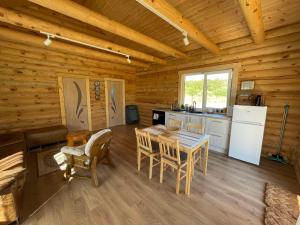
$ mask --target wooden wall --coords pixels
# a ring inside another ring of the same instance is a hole
[[[61,124],[61,117],[58,87],[58,76],[85,76],[90,78],[92,125],[94,130],[106,127],[104,85],[104,78],[117,78],[126,80],[126,104],[130,104],[135,103],[135,76],[133,67],[125,65],[105,63],[99,61],[70,54],[61,53],[49,50],[6,41],[0,39],[0,82],[1,86],[0,91],[0,133],[36,128]],[[95,100],[94,85],[95,80],[101,81],[101,96],[100,100]]]
[[[290,108],[283,147],[283,152],[291,159],[295,149],[300,148],[300,122],[299,118],[300,112],[300,23],[289,26],[280,28],[274,30],[270,30],[266,35],[267,39],[262,45],[253,45],[250,37],[238,39],[220,44],[222,51],[220,55],[214,56],[205,52],[197,52],[184,62],[174,61],[167,66],[162,68],[152,68],[153,72],[147,73],[141,73],[137,77],[137,94],[136,99],[140,109],[141,119],[141,123],[147,125],[151,125],[151,109],[157,107],[169,107],[177,99],[178,93],[178,81],[179,83],[178,71],[188,69],[198,68],[233,63],[241,63],[241,68],[239,75],[239,87],[242,80],[255,80],[255,88],[254,93],[266,96],[266,103],[268,107],[267,121],[263,146],[263,154],[270,152],[274,152],[279,141],[279,134],[284,104],[289,104]]]

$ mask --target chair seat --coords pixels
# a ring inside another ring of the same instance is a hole
[[[76,156],[80,156],[84,155],[85,145],[81,145],[81,146],[74,147],[64,146],[65,147],[61,148],[61,152],[68,154],[74,155]]]

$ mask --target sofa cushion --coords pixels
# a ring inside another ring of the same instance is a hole
[[[27,130],[25,133],[26,144],[28,149],[41,146],[46,145],[52,144],[65,141],[66,140],[67,130],[65,126],[61,125],[57,126],[56,126]]]

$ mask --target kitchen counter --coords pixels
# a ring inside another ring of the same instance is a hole
[[[155,108],[151,110],[156,111],[160,111],[164,112],[175,113],[187,115],[195,115],[212,118],[221,119],[231,120],[231,116],[226,115],[222,114],[217,114],[201,113],[192,113],[184,111],[173,111],[169,109],[165,108]]]

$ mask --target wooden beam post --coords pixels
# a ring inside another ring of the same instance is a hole
[[[99,28],[128,39],[156,50],[165,54],[179,58],[187,56],[185,54],[171,47],[139,32],[124,25],[108,18],[77,3],[69,0],[29,0],[29,1],[62,14]]]
[[[11,24],[15,26],[21,27],[38,32],[42,31],[45,32],[51,33],[65,37],[70,39],[74,39],[74,38],[78,41],[93,45],[123,53],[130,55],[130,57],[135,58],[154,63],[162,64],[166,64],[166,61],[151,55],[121,46],[105,40],[98,38],[82,33],[63,27],[59,25],[53,24],[31,16],[20,13],[18,11],[12,10],[6,8],[0,7],[0,21],[6,23]]]
[[[96,59],[100,61],[110,62],[117,63],[139,67],[149,68],[149,65],[132,59],[132,64],[128,64],[126,58],[117,56],[86,48],[73,45],[58,41],[54,41],[50,46],[45,46],[42,42],[46,39],[39,36],[26,33],[17,31],[8,28],[0,27],[0,39],[13,42],[20,43],[45,49],[53,50],[65,53],[79,55],[88,58]]]
[[[253,39],[256,44],[259,44],[263,42],[265,37],[264,31],[264,27],[262,19],[261,1],[259,0],[239,0],[240,5],[247,23]]]
[[[174,24],[179,27],[186,32],[188,36],[197,42],[202,46],[208,50],[213,53],[217,53],[220,51],[219,50],[218,46],[214,43],[202,32],[191,22],[187,19],[175,8],[166,1],[164,0],[135,0],[138,2],[143,5],[155,10],[158,13]]]

